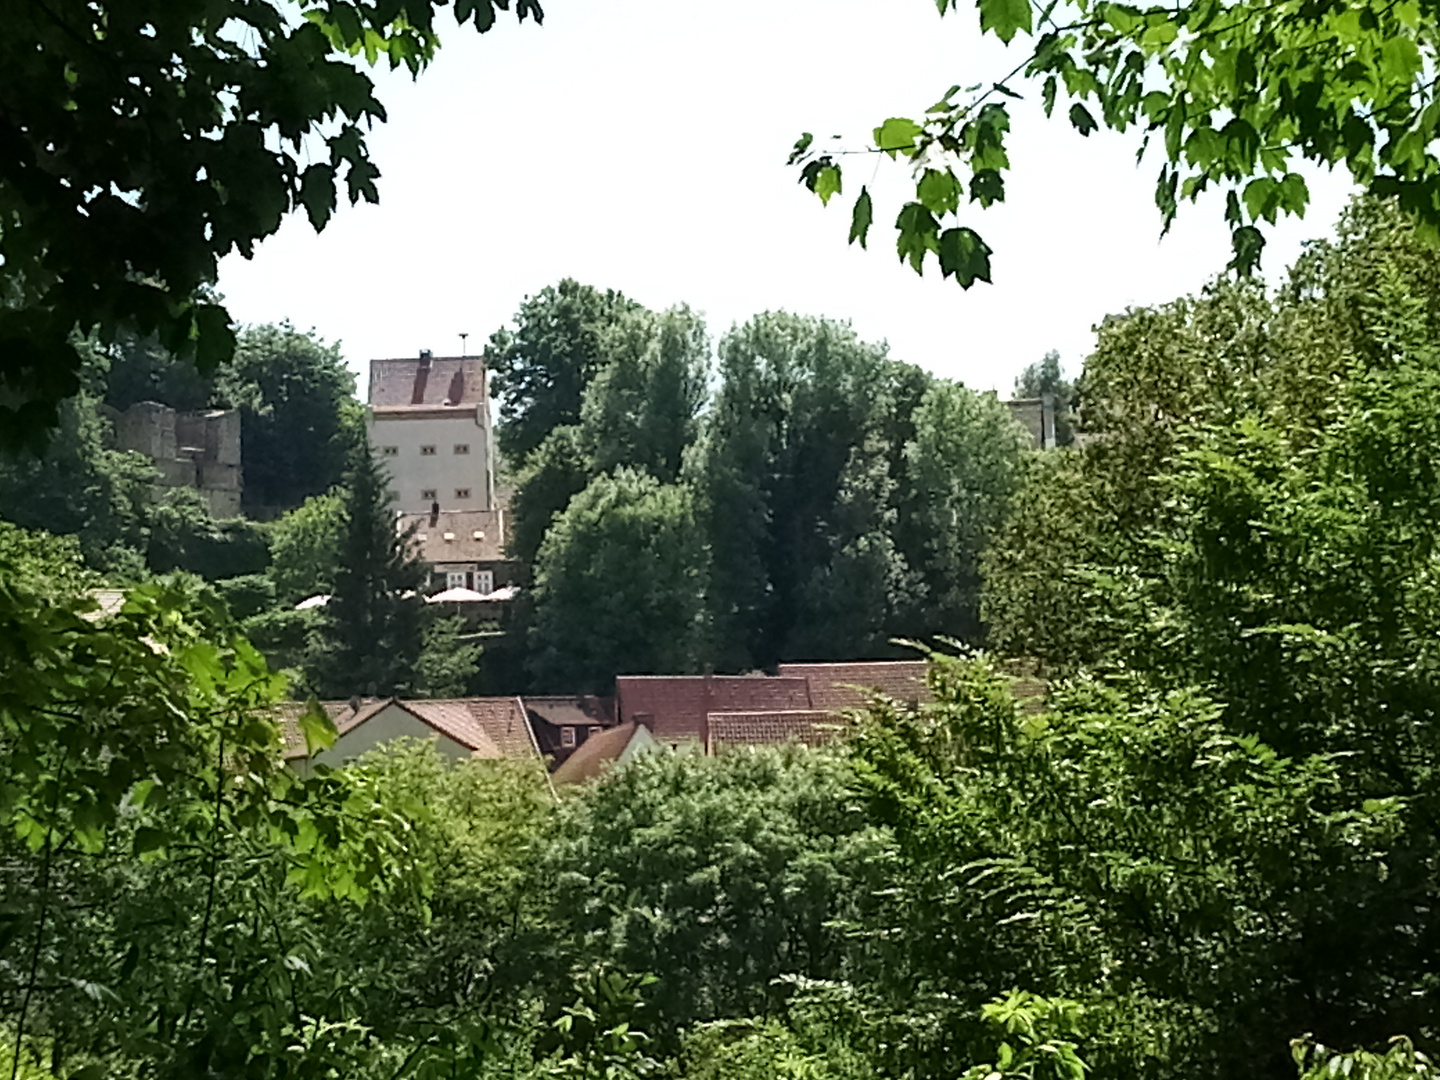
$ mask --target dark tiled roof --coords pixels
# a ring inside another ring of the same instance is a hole
[[[598,776],[606,766],[615,762],[623,753],[636,733],[638,725],[632,721],[599,732],[591,736],[568,757],[552,774],[552,782],[557,785],[578,783]]]
[[[594,725],[609,726],[615,723],[615,698],[593,695],[576,695],[572,696],[527,696],[522,699],[523,704],[532,716],[557,727],[564,726],[585,727]]]
[[[442,511],[433,517],[428,513],[397,515],[397,531],[402,532],[415,525],[412,543],[417,559],[430,565],[467,562],[499,562],[505,559],[502,513],[497,510],[475,511]]]
[[[796,710],[790,711],[711,713],[709,717],[709,746],[712,753],[723,746],[752,746],[796,742],[814,746],[831,742],[844,732],[844,721],[833,714],[822,710]]]
[[[486,393],[483,360],[479,357],[435,357],[426,362],[419,358],[372,360],[370,368],[369,402],[372,407],[426,407],[472,405],[484,401]]]
[[[836,711],[863,707],[870,693],[876,692],[901,702],[927,702],[933,699],[926,681],[926,663],[922,661],[874,661],[869,662],[817,663],[781,663],[778,669],[780,675],[807,679],[809,687],[810,706],[818,710]]]
[[[401,706],[432,727],[472,750],[475,757],[521,760],[538,760],[539,752],[527,715],[518,697],[498,698],[430,699],[406,699]]]
[[[643,720],[659,742],[703,741],[705,718],[711,712],[752,712],[802,710],[811,708],[809,689],[803,677],[737,676],[621,676],[616,678],[616,693],[621,721]]]
[[[393,699],[386,698],[369,698],[352,700],[322,701],[318,704],[335,725],[339,733],[343,734],[362,723],[379,711]],[[307,703],[302,701],[285,701],[274,704],[272,714],[279,724],[284,746],[284,755],[286,759],[302,758],[308,756],[305,739],[299,722],[307,707]]]

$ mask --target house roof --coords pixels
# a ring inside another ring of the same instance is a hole
[[[365,698],[361,699],[321,701],[317,703],[335,725],[338,733],[342,735],[377,713],[393,700],[389,698]],[[309,707],[305,701],[281,701],[272,706],[272,714],[279,724],[284,748],[283,754],[286,760],[308,756],[308,749],[299,720]]]
[[[504,561],[503,511],[497,510],[442,511],[435,515],[427,513],[397,515],[397,530],[404,531],[412,525],[416,526],[413,542],[416,555],[420,560],[432,565],[449,563],[494,562]]]
[[[342,737],[392,705],[405,711],[430,728],[470,750],[475,758],[533,760],[540,755],[528,718],[518,698],[430,699],[365,699],[356,710],[350,701],[326,701],[320,703]],[[299,721],[306,708],[305,702],[280,702],[273,708],[280,722],[286,760],[309,756]]]
[[[902,702],[923,702],[932,700],[933,696],[926,681],[926,661],[861,661],[836,663],[781,663],[778,667],[779,675],[806,679],[809,689],[809,707],[827,711],[838,711],[863,707],[870,694],[876,692]]]
[[[620,719],[624,722],[643,720],[660,742],[703,741],[706,716],[711,712],[779,711],[811,709],[808,685],[803,677],[743,676],[620,676],[615,680]]]
[[[552,782],[556,785],[579,783],[597,777],[606,766],[617,761],[636,736],[640,725],[632,721],[595,733],[585,740],[552,774]]]
[[[483,758],[538,759],[540,754],[528,717],[519,699],[515,697],[494,698],[430,699],[408,699],[398,704],[430,726],[472,750],[474,756]]]
[[[595,725],[610,726],[615,723],[615,701],[613,697],[593,695],[575,695],[571,696],[525,696],[522,701],[532,718],[557,727],[564,726],[586,727]]]
[[[369,402],[372,407],[382,408],[405,407],[428,408],[477,404],[485,401],[486,393],[484,364],[480,357],[417,357],[413,358],[372,360],[370,367]]]
[[[710,753],[722,746],[752,746],[796,742],[814,746],[831,742],[842,733],[844,722],[829,711],[811,710],[710,713],[708,729]]]

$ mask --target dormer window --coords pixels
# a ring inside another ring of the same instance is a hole
[[[576,731],[574,727],[566,726],[561,728],[561,746],[567,748],[573,748],[576,744]]]

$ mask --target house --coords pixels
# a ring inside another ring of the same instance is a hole
[[[614,698],[594,695],[572,695],[568,696],[525,696],[522,701],[529,715],[541,754],[550,760],[553,768],[563,764],[576,750],[598,735],[616,725]]]
[[[584,782],[602,775],[605,770],[622,766],[637,756],[658,751],[661,747],[644,724],[633,721],[595,732],[565,760],[552,774],[551,780],[556,787]]]
[[[767,712],[811,709],[808,685],[804,678],[758,675],[720,675],[680,676],[621,676],[616,679],[617,715],[622,723],[638,722],[644,724],[659,743],[674,749],[683,747],[703,750],[708,744],[707,723],[710,714],[716,712]]]
[[[778,665],[778,675],[804,679],[808,684],[811,707],[831,712],[862,708],[875,693],[910,705],[934,700],[926,679],[927,662],[918,661],[867,661],[782,663]]]
[[[370,366],[368,434],[372,448],[389,470],[391,503],[404,514],[420,515],[434,511],[490,511],[495,509],[493,443],[486,370],[480,357],[434,357],[427,349],[412,359],[373,359]]]
[[[541,762],[541,755],[526,711],[517,697],[447,699],[358,699],[320,702],[321,707],[334,723],[339,735],[333,745],[310,758],[299,721],[307,706],[300,702],[284,702],[278,706],[286,760],[303,768],[312,763],[339,765],[371,749],[400,738],[433,739],[438,753],[453,759],[485,759]]]
[[[423,513],[397,515],[397,530],[403,533],[412,529],[412,549],[417,559],[428,566],[430,574],[428,593],[459,587],[487,595],[515,584],[519,577],[519,564],[505,558],[504,510],[499,508],[488,510],[427,511]]]
[[[842,736],[848,728],[848,721],[832,712],[813,709],[769,712],[714,712],[708,716],[706,753],[714,755],[736,747],[771,745],[794,742],[812,746],[823,745]]]

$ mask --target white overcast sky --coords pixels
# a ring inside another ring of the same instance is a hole
[[[436,62],[414,83],[406,74],[378,74],[379,94],[391,118],[369,138],[380,171],[380,205],[342,209],[318,237],[301,214],[293,217],[247,261],[231,256],[222,263],[220,285],[234,316],[246,323],[287,321],[339,342],[357,373],[374,357],[456,354],[465,331],[471,353],[512,316],[522,298],[564,277],[620,290],[654,309],[684,302],[705,313],[713,337],[758,311],[777,309],[848,319],[864,339],[889,341],[892,355],[978,388],[1008,390],[1015,373],[1053,347],[1073,373],[1093,345],[1092,327],[1103,315],[1196,291],[1228,261],[1228,235],[1215,201],[1188,206],[1163,242],[1152,197],[1157,165],[1135,165],[1135,134],[1078,136],[1062,118],[1046,122],[1031,94],[1017,106],[1007,203],[966,218],[993,247],[994,283],[963,291],[932,267],[922,279],[896,259],[891,226],[907,181],[903,165],[851,158],[845,195],[824,209],[784,162],[799,133],[843,134],[852,146],[889,115],[918,115],[953,83],[989,82],[1017,62],[991,40],[981,45],[971,5],[941,19],[932,0],[549,0],[543,27],[507,16],[487,35],[450,28]],[[1272,229],[1264,267],[1273,279],[1296,255],[1303,240],[1328,234],[1349,190],[1339,177],[1311,173],[1312,208],[1306,219]],[[878,198],[869,251],[846,245],[851,197],[865,181]]]

